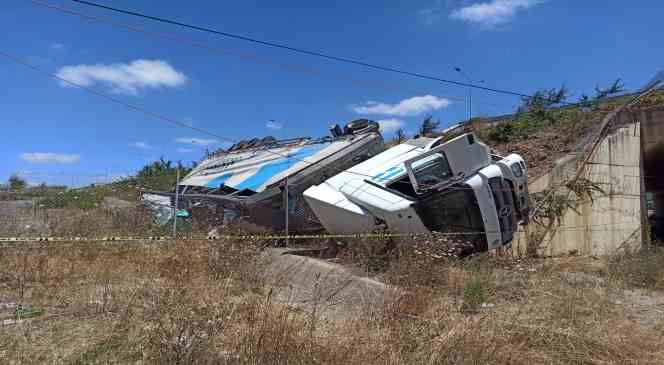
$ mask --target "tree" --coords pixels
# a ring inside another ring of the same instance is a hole
[[[563,103],[566,101],[569,91],[564,84],[558,89],[544,89],[536,91],[531,97],[527,97],[522,98],[522,104],[518,111],[522,112],[530,112],[537,115],[544,116],[546,113],[546,109]]]
[[[604,89],[600,89],[599,86],[595,86],[596,97],[595,97],[597,100],[602,99],[607,97],[624,91],[624,83],[622,83],[620,78],[617,78],[610,87]]]
[[[551,108],[565,103],[568,95],[568,90],[564,84],[558,89],[542,89],[535,92],[532,96],[522,98],[522,105],[517,109],[518,118],[525,119],[535,123],[551,122],[555,122],[556,118],[556,113],[551,113]]]
[[[585,94],[582,94],[580,97],[579,102],[580,103],[578,103],[581,108],[589,108],[593,106],[593,102],[589,96]]]
[[[420,127],[419,134],[422,136],[431,136],[440,125],[440,121],[438,120],[434,121],[432,116],[427,116],[423,121]]]
[[[11,190],[21,191],[22,190],[26,188],[27,184],[27,183],[24,179],[20,178],[17,174],[14,174],[10,176],[9,181],[9,185]]]
[[[128,183],[132,185],[139,186],[143,188],[159,190],[169,189],[174,186],[178,172],[178,170],[181,178],[186,175],[195,167],[196,163],[192,161],[191,167],[187,165],[180,160],[175,162],[161,157],[160,159],[144,166],[137,172],[135,176],[124,179],[124,183]]]
[[[405,131],[401,128],[400,128],[395,132],[393,140],[398,143],[401,143],[408,139],[408,138]]]

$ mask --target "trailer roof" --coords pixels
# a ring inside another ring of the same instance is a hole
[[[268,187],[286,177],[295,174],[350,145],[366,139],[380,137],[376,132],[338,138],[306,139],[293,140],[286,144],[278,144],[236,151],[221,155],[212,157],[202,162],[179,183],[184,186],[199,186],[211,188],[218,188],[222,185],[236,190],[248,190],[256,192],[264,191]]]

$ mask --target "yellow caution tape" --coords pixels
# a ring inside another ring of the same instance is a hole
[[[49,236],[37,237],[0,237],[0,243],[11,243],[28,242],[32,243],[45,242],[109,242],[132,241],[177,241],[200,240],[227,240],[231,239],[250,240],[283,240],[287,239],[291,240],[314,239],[351,239],[374,238],[413,238],[451,236],[459,236],[485,234],[485,232],[450,232],[446,233],[421,233],[417,234],[409,233],[375,233],[353,234],[314,234],[292,235],[275,235],[271,234],[263,235],[227,235],[195,236],[179,237],[175,238],[168,236],[115,236],[93,237],[82,237],[78,236],[70,237],[53,237]]]

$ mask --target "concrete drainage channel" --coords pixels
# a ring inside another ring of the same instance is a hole
[[[347,319],[364,314],[365,309],[369,307],[381,307],[398,293],[397,289],[371,278],[354,274],[348,269],[338,264],[317,257],[326,250],[270,248],[263,253],[263,259],[266,266],[265,274],[272,285],[275,297],[279,302],[308,311],[315,311],[326,319],[335,320]]]

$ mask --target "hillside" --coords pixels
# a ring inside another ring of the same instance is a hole
[[[531,181],[551,170],[556,160],[570,152],[578,150],[588,137],[609,113],[625,103],[629,102],[633,96],[614,98],[606,102],[598,102],[591,107],[571,107],[552,109],[543,117],[539,117],[526,113],[504,116],[500,119],[494,118],[477,118],[465,129],[477,133],[483,141],[499,154],[518,153],[522,155],[528,164],[528,174]],[[642,108],[660,105],[664,106],[664,89],[652,94],[634,105],[632,109]]]

